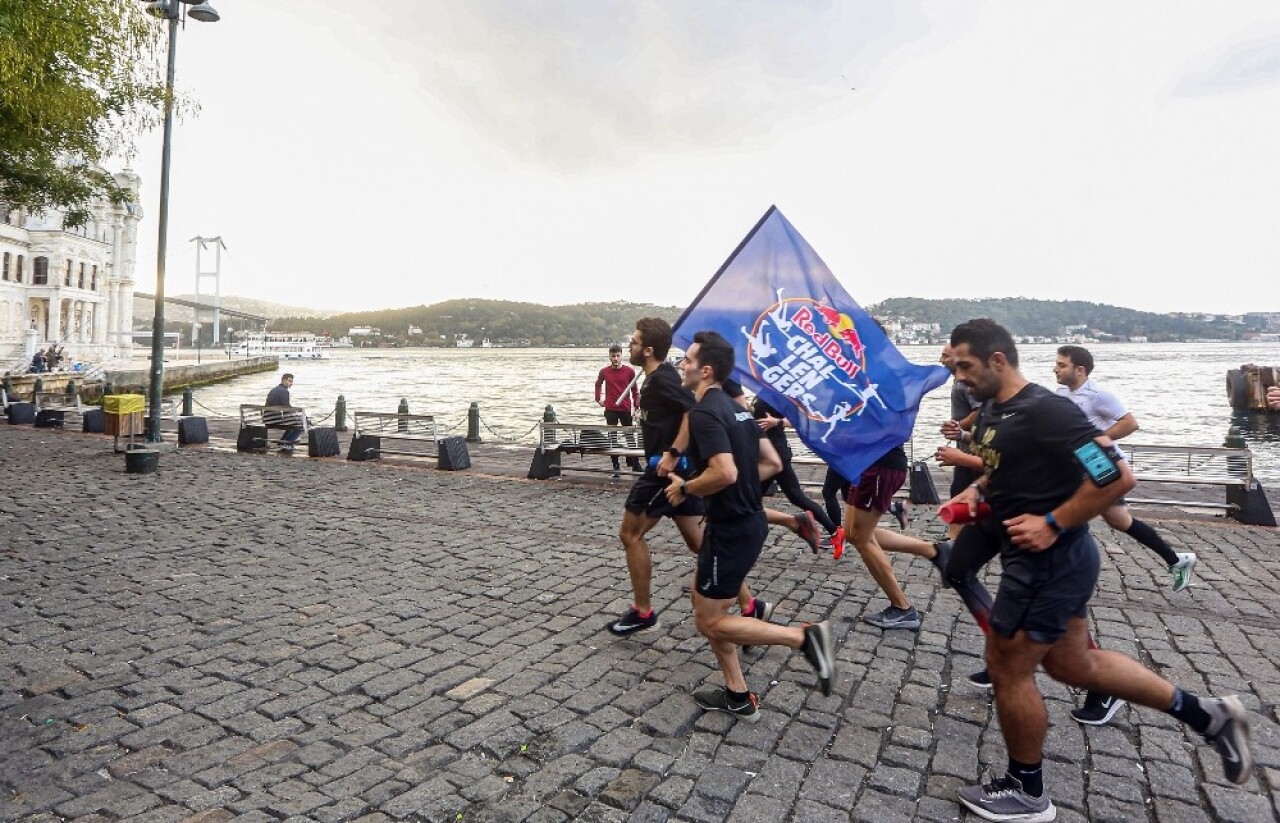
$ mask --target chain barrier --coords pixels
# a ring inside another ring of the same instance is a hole
[[[507,442],[516,443],[523,442],[525,438],[539,427],[541,421],[537,422],[526,432],[514,438],[503,435],[496,431],[491,427],[481,418],[480,422],[487,431],[499,439]]]
[[[311,415],[306,416],[309,424],[313,425],[323,423],[334,415],[336,411],[330,411],[329,413],[321,417],[315,417]]]
[[[216,418],[231,419],[238,417],[238,414],[232,415],[223,413],[210,408],[201,403],[193,397],[192,404],[209,413],[209,415]]]
[[[467,422],[467,418],[465,417],[457,423],[452,426],[444,428],[440,428],[439,431],[446,432],[455,430]]]

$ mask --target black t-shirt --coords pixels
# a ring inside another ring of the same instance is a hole
[[[981,456],[989,478],[985,493],[995,517],[1002,520],[1025,514],[1044,515],[1071,497],[1081,485],[1084,472],[1073,451],[1101,434],[1072,401],[1036,384],[1029,384],[1005,403],[991,402],[985,405],[975,426],[972,453]]]
[[[909,464],[903,444],[899,444],[888,451],[873,463],[872,467],[903,471],[909,471]]]
[[[718,522],[728,521],[762,511],[762,501],[758,469],[760,430],[750,412],[744,410],[721,389],[708,389],[689,414],[690,442],[688,452],[692,466],[698,472],[704,471],[712,455],[730,453],[737,468],[736,482],[706,499],[708,520]]]
[[[782,454],[782,450],[786,449],[786,455],[790,456],[790,449],[787,440],[784,426],[777,426],[764,433],[775,447]],[[752,405],[752,416],[758,420],[767,416],[775,418],[782,419],[783,415],[757,396]]]
[[[639,415],[646,458],[661,454],[672,446],[678,433],[685,412],[692,408],[695,402],[692,392],[682,386],[679,374],[669,362],[663,362],[647,376],[640,391]]]

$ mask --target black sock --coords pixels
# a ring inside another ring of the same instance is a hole
[[[750,691],[737,692],[726,689],[732,703],[739,704],[750,700]]]
[[[1196,731],[1203,734],[1209,726],[1211,719],[1207,712],[1202,708],[1198,697],[1192,693],[1184,691],[1176,687],[1172,704],[1165,712],[1186,724]]]
[[[1043,795],[1043,785],[1042,762],[1038,762],[1034,764],[1023,764],[1009,757],[1007,773],[1019,780],[1025,793],[1034,797],[1039,797]]]
[[[1178,562],[1177,554],[1159,535],[1152,527],[1144,522],[1134,518],[1130,527],[1124,532],[1155,552],[1170,566]]]

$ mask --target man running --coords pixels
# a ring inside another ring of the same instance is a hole
[[[1201,734],[1220,753],[1226,778],[1237,785],[1248,781],[1252,765],[1246,714],[1238,697],[1202,698],[1178,688],[1136,661],[1116,652],[1089,648],[1087,612],[1100,567],[1098,550],[1087,525],[1134,485],[1131,472],[1107,436],[1100,434],[1074,404],[1027,380],[1018,369],[1018,353],[1009,332],[991,320],[973,320],[956,327],[952,334],[957,379],[969,386],[976,399],[994,401],[975,427],[973,452],[983,458],[986,475],[950,502],[966,502],[973,512],[983,494],[993,509],[992,522],[1005,530],[1000,548],[1003,571],[992,611],[986,656],[996,695],[996,706],[1009,757],[1006,773],[982,785],[961,788],[960,801],[975,814],[992,821],[1052,821],[1057,812],[1043,786],[1042,752],[1048,724],[1044,703],[1034,677],[1037,666],[1065,685],[1102,692],[1168,713]]]
[[[665,359],[672,343],[672,329],[662,318],[641,318],[629,341],[631,364],[642,368],[646,377],[639,398],[640,422],[647,466],[632,486],[624,505],[625,510],[619,533],[625,551],[634,600],[632,606],[605,627],[613,634],[623,636],[654,627],[659,622],[651,600],[652,561],[645,536],[664,516],[672,519],[690,551],[697,553],[703,542],[703,503],[697,498],[688,499],[673,507],[664,496],[665,477],[675,466],[681,450],[677,447],[686,413],[695,403],[693,394],[681,385],[680,375]],[[742,613],[766,621],[772,612],[772,604],[752,598],[744,583],[739,598]],[[660,458],[656,469],[647,465],[654,456]]]
[[[824,695],[829,695],[836,675],[833,640],[827,621],[801,627],[781,626],[729,612],[765,543],[768,527],[762,505],[759,465],[763,463],[775,469],[779,459],[749,413],[728,397],[721,386],[733,369],[734,353],[731,345],[718,333],[698,331],[682,362],[683,385],[693,391],[698,401],[688,415],[688,454],[693,472],[692,480],[672,472],[666,491],[667,502],[678,510],[692,499],[705,498],[707,515],[704,539],[699,552],[692,601],[697,629],[708,641],[724,675],[725,685],[695,691],[694,701],[705,710],[724,711],[749,722],[759,721],[758,697],[749,690],[739,663],[738,646],[784,645],[801,651],[817,673],[818,685]]]
[[[1080,346],[1066,345],[1058,348],[1054,369],[1059,394],[1067,397],[1077,405],[1093,425],[1113,440],[1118,440],[1138,430],[1140,424],[1117,396],[1097,385],[1090,376],[1094,368],[1094,358],[1088,350]],[[1176,553],[1150,525],[1133,517],[1123,497],[1102,513],[1103,520],[1114,529],[1125,533],[1153,551],[1163,560],[1174,577],[1173,592],[1180,592],[1190,585],[1197,559],[1195,552]]]

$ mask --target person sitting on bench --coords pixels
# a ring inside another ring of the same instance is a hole
[[[290,399],[290,389],[294,381],[294,374],[286,373],[282,375],[280,384],[271,390],[267,396],[264,406],[271,407],[293,408]],[[285,433],[280,442],[280,450],[291,452],[304,431],[303,422],[299,414],[299,418],[295,424],[291,419],[285,427]],[[268,416],[264,413],[264,423],[268,421]]]

